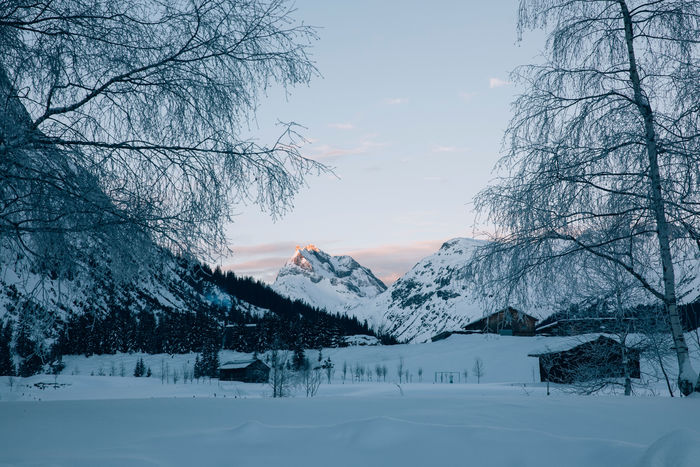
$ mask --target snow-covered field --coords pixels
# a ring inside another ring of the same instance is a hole
[[[211,381],[175,383],[159,378],[160,368],[182,368],[192,356],[150,356],[145,359],[155,374],[150,378],[89,375],[93,372],[119,372],[122,365],[129,376],[138,355],[68,357],[66,371],[55,379],[62,387],[36,388],[38,382],[54,383],[53,375],[28,378],[0,379],[0,465],[119,466],[123,465],[340,466],[425,466],[655,466],[686,467],[700,465],[700,399],[642,395],[627,398],[619,395],[577,396],[556,390],[548,397],[541,383],[533,383],[532,368],[536,361],[526,353],[554,344],[557,339],[480,336],[455,336],[433,344],[322,350],[324,358],[330,356],[337,367],[331,384],[323,383],[317,397],[306,399],[300,391],[292,398],[271,399],[266,385]],[[350,368],[388,366],[387,382],[368,381],[356,382],[342,378],[343,361]],[[432,384],[435,371],[461,371],[469,369],[467,384]],[[402,358],[413,382],[396,386],[398,364]],[[483,359],[485,370],[481,385],[471,375],[475,356]],[[418,382],[418,368],[423,369],[423,383]],[[223,354],[222,360],[235,355]]]

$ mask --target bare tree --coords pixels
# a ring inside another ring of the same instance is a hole
[[[402,381],[404,373],[405,366],[403,357],[401,357],[397,366],[397,374],[399,379],[399,383],[402,383]]]
[[[270,378],[268,383],[272,389],[272,398],[288,397],[296,385],[295,377],[289,364],[291,360],[288,351],[272,350],[268,357],[268,363],[270,367]]]
[[[472,271],[485,292],[504,300],[533,298],[532,289],[555,290],[558,279],[554,273],[561,264],[592,255],[616,265],[638,282],[654,299],[662,303],[671,329],[679,367],[679,388],[684,395],[700,389],[697,375],[691,365],[677,309],[689,259],[697,250],[700,201],[700,134],[699,130],[700,70],[696,61],[700,34],[700,3],[690,0],[668,2],[522,0],[517,31],[544,28],[549,32],[545,62],[517,69],[513,77],[528,88],[514,103],[514,115],[505,136],[506,152],[498,167],[507,175],[477,196],[475,205],[497,229],[492,242],[478,254]]]
[[[644,340],[640,346],[646,358],[653,363],[651,366],[651,371],[644,376],[648,379],[653,378],[657,380],[663,379],[670,396],[674,398],[674,391],[671,382],[673,378],[669,373],[669,369],[672,364],[674,355],[673,346],[673,340],[668,331],[669,327],[667,321],[655,319],[655,316],[646,315],[642,319],[647,320],[641,327],[641,331]]]
[[[322,378],[321,367],[317,366],[312,367],[311,364],[300,371],[301,375],[302,386],[303,386],[307,397],[314,397],[317,393],[319,389],[321,382]]]
[[[616,358],[606,359],[604,355],[595,355],[594,361],[603,362],[608,368],[603,368],[596,372],[591,369],[586,369],[586,378],[580,379],[584,382],[580,392],[589,393],[620,384],[618,378],[611,378],[606,375],[617,373],[615,365],[621,365],[624,393],[627,397],[632,394],[632,382],[630,352],[639,353],[640,341],[632,342],[631,334],[636,331],[642,331],[649,320],[638,319],[634,312],[635,305],[648,302],[651,298],[646,290],[636,280],[617,264],[593,255],[586,255],[576,264],[571,263],[561,271],[569,279],[566,285],[561,287],[560,292],[581,308],[587,307],[589,316],[594,310],[597,319],[605,319],[605,332],[614,336],[619,345],[614,347],[598,346],[598,352],[610,351],[620,355],[620,363]]]
[[[485,374],[485,367],[483,362],[481,358],[480,357],[476,357],[474,361],[474,363],[472,369],[473,374],[477,377],[477,384],[480,384],[480,380]]]
[[[130,259],[139,260],[139,253],[130,254],[138,238],[176,250],[202,255],[219,254],[226,245],[224,227],[238,202],[254,202],[275,216],[287,209],[291,198],[303,185],[304,175],[326,169],[301,155],[294,124],[282,124],[281,137],[264,145],[246,136],[261,92],[276,83],[286,87],[307,83],[316,71],[306,49],[315,37],[314,29],[294,21],[292,8],[286,0],[120,0],[66,0],[26,2],[0,0],[0,223],[0,240],[12,243],[41,260],[61,264],[85,237],[107,239]]]

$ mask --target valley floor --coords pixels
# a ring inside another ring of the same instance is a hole
[[[134,355],[68,357],[66,371],[55,379],[59,386],[41,389],[35,383],[53,383],[54,376],[38,375],[27,379],[0,377],[0,465],[105,466],[380,466],[549,466],[684,467],[697,466],[700,458],[700,398],[604,395],[579,396],[556,390],[548,397],[543,384],[532,382],[529,357],[518,360],[515,356],[543,344],[536,338],[485,338],[481,336],[456,336],[440,343],[379,348],[323,349],[337,364],[332,384],[323,383],[316,398],[305,398],[301,392],[290,398],[271,399],[266,385],[211,381],[167,383],[156,374],[150,378],[89,375],[99,370],[129,368]],[[395,363],[402,359],[416,379],[418,367],[425,369],[423,378],[432,381],[434,372],[468,367],[477,348],[487,367],[483,382],[452,384],[414,383],[395,385]],[[387,382],[342,382],[342,361],[351,366],[386,364],[391,372]],[[175,356],[166,366],[179,369],[191,357]],[[151,366],[166,367],[165,356],[149,356]]]
[[[326,395],[310,399],[300,397],[283,399],[233,398],[231,391],[206,397],[64,401],[0,402],[0,465],[104,466],[197,465],[266,466],[415,466],[424,465],[447,466],[660,466],[695,467],[700,456],[700,399],[604,396],[586,397],[567,395],[545,396],[542,391],[525,392],[513,386],[408,384],[402,396],[393,384],[367,384],[335,385]]]

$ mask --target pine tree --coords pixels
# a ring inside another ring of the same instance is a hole
[[[12,325],[9,320],[4,326],[0,324],[0,376],[12,376],[16,373],[12,359],[11,349],[10,349],[12,337]]]
[[[195,359],[193,374],[194,378],[199,380],[203,375],[201,359],[200,361],[199,353]]]
[[[139,358],[139,359],[136,364],[134,372],[134,376],[136,377],[140,377],[144,376],[146,370],[145,369],[145,364],[143,360],[143,358]]]
[[[303,369],[307,363],[307,361],[304,350],[301,346],[297,346],[294,350],[294,354],[292,364],[293,362],[293,367],[295,371],[299,371]]]
[[[206,376],[212,378],[218,376],[219,361],[218,354],[218,347],[214,341],[211,341],[203,347],[201,354],[196,356],[194,367],[194,377],[198,379],[198,378]]]
[[[218,348],[215,342],[211,342],[207,347],[205,366],[206,376],[209,376],[211,378],[218,376],[219,361],[218,354]]]

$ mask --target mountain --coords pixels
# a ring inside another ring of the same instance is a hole
[[[477,247],[484,243],[480,241],[466,238],[455,238],[444,243],[437,252],[421,260],[384,292],[361,306],[349,311],[360,319],[367,319],[369,323],[402,341],[421,342],[444,330],[454,330],[474,319],[481,317],[484,309],[478,300],[468,288],[466,281],[461,272]]]
[[[284,296],[303,301],[307,304],[333,312],[341,312],[356,307],[386,290],[386,285],[373,274],[368,268],[362,266],[349,256],[332,256],[322,251],[312,244],[302,248],[298,247],[293,255],[280,270],[271,288]]]
[[[279,348],[286,349],[342,346],[345,335],[376,335],[369,327],[352,317],[334,314],[282,296],[264,284],[249,278],[240,278],[229,272],[215,271],[193,259],[175,256],[168,250],[152,245],[141,264],[123,264],[99,241],[75,253],[73,267],[55,270],[32,259],[12,248],[0,248],[0,329],[8,323],[15,338],[10,340],[18,371],[23,376],[34,374],[47,363],[60,361],[60,355],[125,352],[172,353],[198,352],[209,345],[223,345],[228,349],[252,352]],[[396,342],[387,337],[381,340],[386,343]]]
[[[456,330],[474,320],[481,318],[486,311],[498,306],[485,298],[478,296],[468,283],[469,278],[464,276],[464,267],[471,258],[476,248],[483,245],[483,241],[465,238],[455,238],[444,243],[438,252],[423,259],[385,291],[372,299],[347,312],[401,341],[412,342],[422,342],[445,330]],[[700,297],[700,255],[696,251],[677,260],[679,303],[685,307],[697,302]],[[573,296],[562,297],[559,304],[543,297],[531,296],[528,306],[519,306],[518,302],[509,304],[543,320],[577,301]],[[642,306],[656,303],[655,299],[645,292],[640,292],[633,305]],[[562,276],[557,279],[564,281],[569,280]]]

